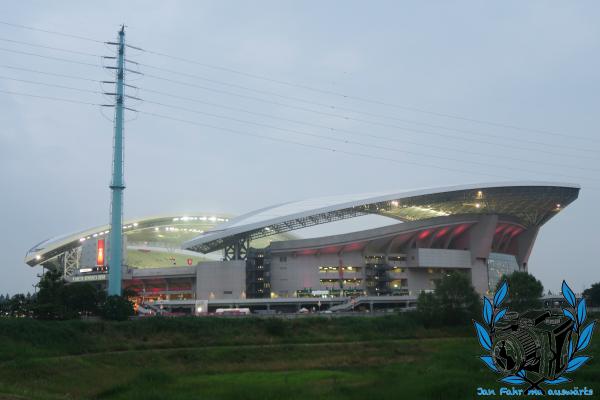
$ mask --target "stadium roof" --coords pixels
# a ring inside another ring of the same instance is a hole
[[[414,221],[444,216],[467,214],[497,214],[512,217],[525,226],[537,226],[541,225],[577,198],[581,187],[573,184],[540,182],[502,182],[498,183],[484,183],[394,192],[324,197],[281,204],[255,211],[232,219],[183,244],[184,249],[208,253],[246,239],[254,239],[315,225],[371,214],[381,215],[402,221]]]
[[[206,229],[217,224],[228,221],[229,216],[214,214],[190,214],[189,216],[173,215],[166,215],[134,219],[123,222],[123,230],[125,235],[137,234],[144,231],[151,231],[156,228],[169,228],[164,232],[173,233],[185,233],[186,239],[192,237]],[[108,237],[110,226],[104,225],[73,233],[59,236],[44,241],[32,247],[26,254],[25,261],[28,265],[33,266],[44,263],[60,254],[77,247],[87,240]]]

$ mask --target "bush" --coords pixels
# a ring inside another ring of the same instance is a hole
[[[480,302],[479,297],[472,285],[469,278],[465,275],[460,273],[454,272],[443,277],[440,281],[436,283],[436,289],[434,293],[428,293],[422,292],[419,297],[417,307],[417,312],[420,320],[426,326],[449,326],[466,325],[478,313],[480,306]]]
[[[103,303],[106,294],[96,286],[90,283],[75,283],[67,284],[59,271],[48,270],[44,275],[39,284],[40,289],[31,307],[34,316],[39,319],[54,320],[75,319],[83,315],[98,314],[99,305]]]
[[[114,295],[106,298],[106,300],[103,304],[101,308],[101,313],[102,317],[108,320],[121,321],[127,320],[129,317],[134,315],[133,303],[126,298],[118,295]]]
[[[541,299],[544,290],[541,282],[532,275],[526,272],[516,271],[500,280],[497,285],[496,290],[498,290],[501,284],[505,281],[508,283],[509,289],[509,298],[508,302],[512,311],[522,312],[531,309],[540,308],[542,305]]]
[[[287,327],[286,322],[279,318],[269,318],[264,321],[265,327],[266,332],[271,336],[281,337],[284,336],[287,330],[286,327]]]
[[[600,305],[600,282],[596,283],[594,283],[590,288],[586,289],[583,293],[583,295],[589,303],[588,302],[588,306],[593,307],[599,307]]]

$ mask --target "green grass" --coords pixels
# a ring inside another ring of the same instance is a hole
[[[425,330],[405,315],[375,318],[307,318],[287,320],[245,318],[153,319],[117,323],[72,321],[48,322],[25,320],[0,320],[0,398],[67,399],[254,399],[474,399],[477,386],[497,387],[496,376],[476,358],[482,353],[470,328]],[[593,360],[574,375],[576,386],[597,388],[600,366]],[[598,358],[600,354],[600,335],[596,333],[589,352]]]
[[[127,264],[132,267],[137,268],[161,268],[173,266],[188,266],[187,260],[192,258],[192,266],[200,262],[213,261],[213,259],[199,255],[191,255],[178,253],[174,251],[161,251],[153,249],[144,250],[128,248],[126,254]],[[143,231],[133,234],[136,242],[142,242],[146,241],[163,243],[166,247],[168,243],[175,248],[179,248],[184,241],[197,237],[198,233],[182,232],[171,232],[165,237],[160,238],[154,237],[157,233],[152,231],[148,232]],[[271,241],[296,239],[296,237],[290,234],[284,233],[254,240],[250,243],[253,248],[261,249],[269,245]]]
[[[128,265],[137,268],[162,268],[174,266],[180,267],[183,266],[188,267],[187,260],[192,258],[192,265],[195,265],[199,262],[211,260],[205,257],[188,255],[174,252],[171,252],[152,250],[127,249],[126,256]]]

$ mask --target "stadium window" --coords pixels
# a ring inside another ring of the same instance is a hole
[[[280,256],[279,259],[280,262],[287,262],[287,256]]]

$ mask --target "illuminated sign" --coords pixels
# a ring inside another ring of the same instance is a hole
[[[104,266],[105,256],[105,240],[100,238],[97,242],[97,261],[96,265],[99,266]]]
[[[102,281],[106,280],[106,275],[104,274],[100,274],[102,275],[89,275],[77,276],[73,276],[69,279],[73,282],[79,282],[98,281]]]

